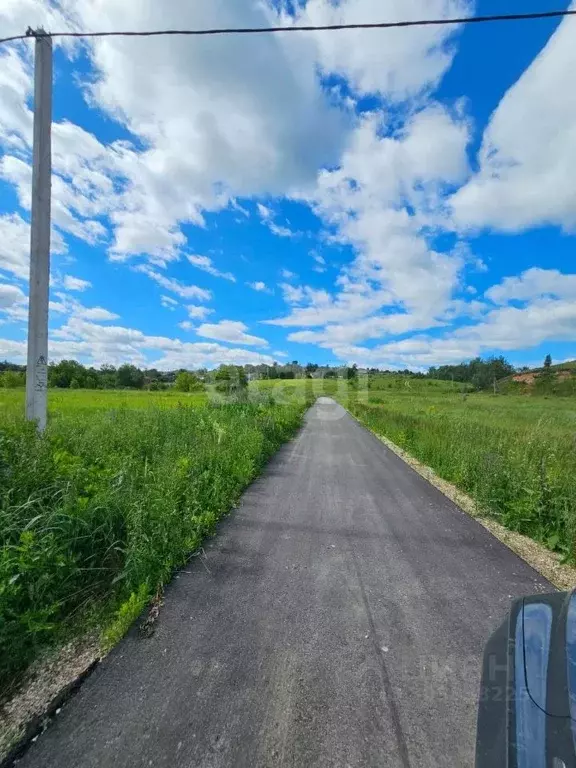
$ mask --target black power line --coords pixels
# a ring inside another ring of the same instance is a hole
[[[551,11],[442,19],[429,19],[392,22],[380,22],[368,23],[298,26],[300,25],[286,26],[243,28],[225,28],[182,30],[162,30],[137,32],[133,31],[92,32],[65,32],[43,33],[50,37],[86,38],[105,37],[142,37],[165,36],[203,36],[297,32],[382,29],[482,23],[546,19],[576,15],[576,10],[566,10]],[[0,39],[0,44],[35,37],[41,35],[30,29],[26,34]]]

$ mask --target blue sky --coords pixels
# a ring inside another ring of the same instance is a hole
[[[50,358],[73,358],[92,364],[129,362],[162,368],[217,366],[223,362],[251,363],[293,360],[418,369],[496,352],[519,364],[539,364],[548,352],[557,361],[576,358],[576,185],[576,101],[569,97],[576,58],[576,18],[559,20],[398,30],[302,34],[236,38],[106,39],[55,46],[53,153],[53,211]],[[369,21],[516,12],[518,3],[492,0],[308,0],[299,4],[248,0],[225,0],[183,9],[178,0],[117,2],[113,0],[5,0],[0,9],[0,25],[7,35],[43,24],[47,30],[135,29]],[[0,49],[0,358],[25,360],[29,223],[32,62],[30,41]],[[522,12],[570,6],[566,1],[523,0]]]

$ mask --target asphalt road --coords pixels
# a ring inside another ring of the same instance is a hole
[[[282,449],[205,550],[168,588],[155,635],[147,640],[134,631],[107,658],[18,765],[22,768],[201,768],[290,766],[295,768],[336,767],[461,768],[473,765],[477,692],[482,646],[508,609],[512,597],[554,589],[532,569],[414,472],[332,401],[320,401],[310,412],[300,436]]]

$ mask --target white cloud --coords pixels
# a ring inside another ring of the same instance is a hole
[[[271,219],[273,215],[272,210],[266,206],[260,203],[257,203],[257,209],[260,216],[263,221],[267,221]]]
[[[18,286],[0,283],[0,309],[5,309],[26,301],[26,296]]]
[[[29,224],[17,213],[0,215],[0,270],[7,272],[22,280],[28,280],[29,274],[30,232]],[[51,238],[51,250],[53,254],[61,254],[66,252],[66,246],[61,236],[53,230]]]
[[[161,305],[165,308],[173,311],[179,306],[178,302],[174,299],[165,295],[161,295]]]
[[[348,79],[354,88],[365,93],[379,92],[389,98],[403,100],[437,84],[450,65],[453,57],[454,49],[449,43],[458,29],[453,26],[432,26],[400,30],[358,31],[342,31],[332,34],[311,33],[318,48],[318,59],[325,72],[338,74]],[[467,0],[395,0],[340,0],[336,3],[331,0],[308,0],[295,19],[297,23],[319,25],[346,23],[361,23],[367,20],[390,21],[458,17],[472,13],[474,3]]]
[[[348,120],[324,92],[315,69],[316,48],[313,39],[288,40],[284,37],[268,35],[247,40],[240,37],[197,39],[192,47],[186,38],[161,38],[146,40],[146,69],[142,68],[142,40],[110,38],[91,41],[90,54],[98,76],[88,86],[92,102],[121,122],[147,147],[141,151],[117,147],[115,153],[116,172],[128,180],[112,219],[115,230],[114,252],[121,258],[145,252],[167,260],[175,258],[183,244],[180,223],[188,222],[204,226],[203,211],[221,210],[237,197],[284,194],[290,186],[311,184],[318,167],[337,161]],[[144,0],[119,5],[115,0],[62,0],[62,6],[81,28],[142,28],[266,25],[274,16],[272,9],[248,0],[223,0],[217,3],[182,3],[177,0],[167,0],[160,5]]]
[[[489,312],[482,322],[450,331],[439,337],[422,335],[369,348],[343,344],[332,347],[332,351],[340,359],[347,362],[382,367],[420,368],[434,365],[456,363],[487,353],[524,349],[537,346],[547,341],[572,341],[576,336],[576,301],[543,298],[523,308],[509,307],[498,308]]]
[[[209,257],[198,255],[188,255],[187,258],[190,263],[197,268],[210,274],[213,276],[223,278],[231,281],[232,282],[236,282],[235,276],[229,272],[223,272],[217,269]]]
[[[548,222],[576,229],[574,103],[566,97],[574,54],[568,19],[537,60],[503,100],[486,131],[477,174],[471,177],[466,152],[470,129],[460,104],[448,110],[429,98],[452,59],[455,27],[384,31],[201,40],[153,39],[146,41],[146,68],[142,67],[142,40],[95,39],[88,50],[95,66],[83,88],[90,101],[133,133],[135,141],[106,144],[66,120],[54,124],[54,252],[66,252],[62,232],[108,248],[110,257],[120,262],[139,254],[149,262],[134,268],[180,298],[202,302],[212,298],[210,291],[178,281],[159,268],[189,253],[183,224],[207,227],[205,213],[229,208],[248,214],[235,200],[253,198],[262,222],[279,237],[298,236],[266,203],[284,196],[309,204],[325,224],[325,241],[352,247],[353,256],[330,291],[290,284],[297,276],[285,268],[281,287],[290,311],[270,323],[291,329],[291,341],[319,344],[342,356],[387,357],[391,366],[460,359],[499,344],[505,350],[549,332],[566,339],[573,330],[574,277],[551,270],[530,270],[486,291],[485,302],[454,299],[471,288],[463,283],[463,270],[475,268],[464,244],[445,254],[432,246],[434,236],[444,229],[492,226],[511,231]],[[2,31],[25,28],[31,17],[54,28],[76,23],[83,28],[260,25],[276,17],[269,3],[247,0],[220,0],[214,3],[138,0],[120,5],[116,0],[59,0],[58,8],[32,0],[4,0],[0,13]],[[148,337],[134,329],[95,325],[118,317],[103,307],[88,308],[62,296],[51,308],[69,317],[56,344],[70,353],[147,361],[150,349],[160,352],[164,361],[195,360],[256,354],[210,344],[186,345],[176,340]],[[14,186],[25,210],[30,202],[31,58],[21,47],[0,51],[0,141],[4,148],[1,173]],[[457,15],[472,11],[472,0],[379,0],[310,0],[300,4],[294,21],[319,23]],[[28,276],[29,228],[21,215],[0,215],[0,269],[22,280]],[[380,93],[375,111],[357,119],[353,101],[323,87],[317,71],[345,76],[356,93]],[[224,321],[200,326],[206,338],[247,345],[268,344],[239,323]],[[214,276],[236,280],[206,256],[189,255],[189,264]],[[466,328],[437,337],[421,333],[466,316]],[[412,332],[419,336],[369,349],[356,344]],[[212,309],[189,305],[190,319],[204,321]],[[315,272],[325,271],[324,258],[313,253]],[[13,303],[11,311],[25,318],[25,301]],[[269,291],[264,281],[247,283],[254,291]],[[464,182],[464,186],[448,206],[445,198]],[[176,300],[164,295],[162,306],[177,306]],[[194,329],[187,319],[181,330]]]
[[[212,314],[214,310],[209,308],[195,305],[188,305],[187,309],[189,316],[193,319],[197,319],[201,320],[206,318],[210,314]]]
[[[269,292],[269,290],[266,285],[267,284],[262,281],[258,281],[254,282],[248,282],[247,285],[257,292]]]
[[[25,341],[17,341],[10,339],[0,339],[0,358],[4,360],[8,360],[15,363],[26,363],[27,353],[27,346]]]
[[[186,285],[173,278],[169,278],[145,264],[134,266],[134,270],[145,274],[163,288],[178,295],[183,298],[188,299],[195,299],[201,301],[209,301],[212,297],[212,293],[208,290],[192,285]]]
[[[314,262],[315,260],[316,266],[312,269],[316,272],[321,274],[327,272],[327,264],[325,259],[319,254],[313,251],[312,255]]]
[[[55,295],[58,299],[58,302],[50,301],[50,311],[68,315],[74,318],[85,320],[102,322],[115,320],[119,318],[118,315],[102,307],[97,306],[93,307],[86,307],[79,302],[73,297],[66,293],[61,291],[56,291]]]
[[[274,213],[272,209],[260,203],[257,203],[257,210],[262,221],[272,233],[279,237],[286,238],[293,238],[298,237],[300,233],[292,231],[289,227],[275,223],[274,218]]]
[[[179,329],[180,328],[186,331],[192,331],[194,328],[193,324],[189,321],[183,321],[178,324]]]
[[[31,92],[31,67],[29,62],[20,57],[14,48],[4,46],[0,56],[0,103],[3,107],[0,111],[0,139],[2,143],[15,149],[21,149],[24,144],[22,137],[31,137],[32,131],[33,115],[26,104]],[[5,24],[6,20],[5,9],[1,8],[0,17]],[[3,33],[5,28],[2,23]]]
[[[576,304],[575,300],[544,298],[534,301],[524,308],[506,307],[496,309],[489,313],[484,321],[474,326],[459,329],[454,332],[454,336],[477,344],[480,349],[495,349],[504,350],[519,349],[537,345],[550,339],[573,341],[576,336]]]
[[[63,279],[63,285],[66,290],[82,292],[86,290],[92,286],[91,282],[69,275],[65,275]]]
[[[15,323],[25,322],[28,317],[28,298],[18,286],[9,284],[0,283],[0,316],[1,318],[0,323],[8,322]]]
[[[279,237],[286,238],[290,238],[297,237],[299,233],[293,232],[289,227],[283,226],[272,222],[269,224],[269,228],[272,233]]]
[[[110,253],[111,259],[115,261],[124,261],[135,255],[144,255],[149,257],[152,262],[160,266],[165,266],[167,262],[177,260],[180,255],[180,250],[186,243],[186,238],[168,218],[164,220],[154,219],[151,214],[140,212],[136,203],[131,201],[129,211],[118,211],[111,214],[111,218],[115,231],[115,240]]]
[[[67,18],[62,14],[61,10],[51,3],[47,3],[40,0],[3,0],[0,10],[0,18],[2,22],[3,35],[21,35],[32,20],[34,28],[42,27],[48,30],[66,30],[70,29]],[[55,44],[60,45],[60,41],[56,40]]]
[[[274,358],[270,355],[254,351],[237,348],[229,348],[213,343],[182,343],[182,348],[168,352],[159,359],[154,361],[154,366],[163,370],[173,370],[181,368],[187,369],[205,367],[211,369],[215,368],[222,364],[241,365],[258,365],[263,364],[270,365],[274,364]]]
[[[468,169],[466,150],[470,127],[459,111],[453,113],[434,103],[413,114],[401,131],[392,131],[383,125],[379,116],[372,113],[363,119],[352,136],[338,169],[320,171],[316,191],[307,198],[316,212],[335,232],[333,240],[354,246],[356,258],[343,269],[338,280],[339,290],[333,297],[305,289],[282,285],[288,303],[299,305],[287,317],[274,320],[273,324],[306,327],[333,323],[344,324],[366,318],[385,307],[400,317],[403,324],[407,315],[413,319],[414,328],[430,327],[448,308],[468,258],[460,246],[450,253],[437,252],[427,243],[426,232],[430,227],[444,223],[443,196],[445,190],[465,179]]]
[[[81,184],[80,178],[73,180],[67,180],[56,172],[59,170],[58,155],[55,151],[52,179],[52,221],[55,226],[91,244],[95,244],[107,236],[107,232],[101,222],[88,218],[89,215],[101,215],[107,212],[109,205],[109,198],[103,189],[95,190],[104,196],[96,201],[90,198],[88,193],[82,192],[76,184]],[[30,211],[31,201],[31,181],[32,171],[30,163],[7,153],[0,162],[0,175],[15,186],[21,207]],[[54,124],[53,133],[57,136],[59,124]],[[84,133],[81,128],[76,131]]]
[[[139,143],[116,142],[106,146],[85,130],[66,121],[54,124],[54,225],[92,244],[109,238],[102,221],[111,223],[110,257],[119,261],[141,253],[159,266],[178,258],[187,241],[180,227],[185,222],[205,226],[204,213],[236,204],[236,196],[280,196],[292,189],[312,189],[318,167],[335,167],[354,119],[345,106],[338,108],[319,80],[317,66],[349,77],[358,87],[402,97],[435,83],[448,65],[453,54],[445,47],[455,28],[432,28],[395,33],[383,47],[380,34],[296,35],[196,40],[194,47],[184,38],[146,40],[146,69],[141,67],[142,41],[114,38],[92,40],[88,49],[95,69],[84,86],[89,99],[132,132]],[[28,16],[45,20],[50,26],[112,29],[122,27],[138,29],[170,25],[203,26],[265,24],[276,17],[271,5],[244,0],[182,5],[178,0],[167,0],[160,5],[144,0],[121,5],[114,0],[61,0],[58,8],[44,8],[35,0],[22,0]],[[450,14],[471,6],[468,0],[415,0],[408,12],[396,0],[352,2],[345,0],[336,8],[325,0],[311,0],[299,13],[322,22],[339,15],[348,20],[356,14],[399,15]],[[30,147],[31,111],[22,107],[31,91],[31,64],[11,53],[4,81],[7,107],[1,134],[17,148]],[[4,175],[16,185],[24,206],[29,202],[29,163],[11,154],[4,161]],[[1,11],[7,29],[18,28],[24,13],[14,0],[6,0]],[[271,209],[259,203],[258,209],[277,236],[297,236],[287,225],[273,222]],[[195,266],[219,272],[211,263]]]
[[[30,233],[29,225],[17,214],[5,214],[0,217],[0,269],[22,279],[28,279],[29,275]]]
[[[287,283],[284,283],[279,286],[283,293],[284,300],[290,304],[299,304],[304,301],[306,294],[306,289],[300,286],[294,286]]]
[[[486,292],[485,296],[496,304],[505,304],[511,301],[530,301],[541,298],[550,297],[572,299],[576,301],[576,274],[563,274],[557,270],[547,270],[539,268],[531,268],[518,276],[507,277],[498,285],[493,286]]]
[[[406,313],[397,313],[384,316],[377,316],[343,324],[331,324],[319,331],[301,331],[289,334],[288,340],[294,342],[316,344],[325,348],[333,348],[342,345],[351,344],[369,339],[379,339],[386,335],[399,335],[412,331],[429,328],[434,325],[441,325],[437,322],[431,322],[428,318],[422,319]]]
[[[250,212],[238,202],[235,198],[230,198],[230,207],[235,210],[242,214],[246,218],[250,218]],[[237,222],[241,221],[241,219],[236,219]]]
[[[88,364],[97,366],[107,363],[118,365],[127,362],[144,367],[154,367],[164,370],[183,368],[216,367],[223,363],[238,364],[271,364],[275,361],[272,356],[249,350],[225,347],[214,343],[186,343],[176,339],[148,336],[138,330],[119,326],[104,326],[72,316],[63,327],[53,333],[49,341],[49,359],[54,361],[67,358],[75,358]],[[16,362],[24,362],[26,358],[26,343],[7,339],[0,339],[0,358],[6,358]]]
[[[49,313],[65,314],[69,314],[69,308],[64,301],[55,301],[49,300]]]
[[[118,319],[120,316],[101,307],[94,307],[90,308],[82,307],[78,307],[74,313],[77,316],[90,321],[112,321]]]
[[[290,304],[295,305],[289,316],[268,321],[271,324],[286,327],[322,326],[331,323],[336,323],[350,321],[371,315],[383,306],[392,303],[391,294],[385,290],[376,291],[367,285],[353,284],[333,298],[327,291],[313,289],[307,286],[293,286],[289,284],[281,284],[285,300]]]
[[[237,321],[223,320],[218,323],[212,324],[202,324],[197,330],[197,334],[203,337],[226,342],[252,346],[267,346],[268,342],[264,339],[245,333],[248,329],[244,323]]]
[[[576,47],[574,43],[576,20],[568,16],[561,24],[544,49],[522,76],[505,95],[495,112],[485,132],[479,158],[480,170],[452,199],[456,223],[462,227],[491,227],[510,232],[543,225],[558,225],[569,231],[576,231],[576,100],[569,95],[573,89],[572,74],[576,66]]]

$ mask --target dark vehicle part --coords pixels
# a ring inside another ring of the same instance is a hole
[[[576,768],[576,593],[553,593],[527,597],[515,601],[507,618],[488,641],[484,654],[477,731],[476,768]]]

